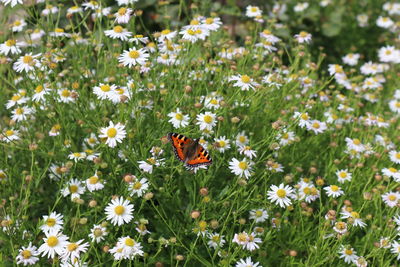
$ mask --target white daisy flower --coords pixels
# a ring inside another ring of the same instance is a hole
[[[105,235],[106,237],[108,234],[108,232],[106,228],[101,225],[93,225],[93,226],[90,231],[92,232],[88,235],[91,239],[93,243],[94,242],[98,243],[105,239]]]
[[[75,152],[70,154],[69,153],[68,158],[74,160],[74,162],[77,162],[86,158],[86,153],[82,152]]]
[[[350,53],[348,54],[343,57],[342,56],[342,61],[346,64],[350,66],[354,66],[358,64],[358,61],[360,57],[360,54],[356,53]]]
[[[399,203],[400,197],[400,193],[396,192],[395,192],[389,191],[391,192],[386,193],[381,196],[383,201],[387,205],[391,208],[396,207]]]
[[[43,257],[47,255],[49,259],[50,258],[54,259],[55,255],[61,256],[64,252],[67,244],[68,237],[60,232],[59,232],[54,229],[49,230],[51,231],[45,232],[46,237],[43,238],[44,242],[44,244],[43,244],[39,247],[38,252],[42,254]]]
[[[61,194],[65,197],[69,195],[71,195],[71,200],[73,200],[76,198],[80,199],[80,195],[81,195],[85,192],[85,188],[82,182],[76,179],[71,179],[67,184],[67,186],[63,189],[61,190]]]
[[[241,161],[237,160],[236,158],[232,158],[232,159],[229,163],[229,169],[230,169],[232,173],[241,177],[243,177],[244,176],[247,180],[251,175],[251,174],[253,162],[249,161],[245,158]]]
[[[330,197],[336,198],[344,194],[344,191],[340,189],[342,188],[336,185],[331,185],[329,186],[324,187],[324,189],[329,198]]]
[[[169,122],[172,123],[173,127],[175,128],[186,127],[189,123],[189,119],[190,119],[189,115],[186,115],[181,112],[179,108],[177,108],[175,112],[170,112],[168,115],[170,118]]]
[[[262,267],[259,262],[253,262],[251,258],[252,257],[248,257],[245,259],[241,259],[236,263],[235,267]]]
[[[336,171],[337,178],[340,183],[345,183],[343,182],[349,181],[347,182],[351,181],[352,177],[352,174],[346,169],[342,170],[340,170]]]
[[[39,54],[34,55],[31,53],[29,53],[25,55],[20,57],[13,65],[13,69],[17,72],[24,72],[22,71],[29,72],[35,70],[35,68],[42,66],[37,58],[41,55]]]
[[[242,75],[238,74],[240,75],[234,75],[229,78],[228,81],[235,81],[235,84],[234,82],[233,86],[241,88],[242,91],[247,91],[250,89],[256,90],[255,89],[259,84],[253,80],[250,76],[246,75]]]
[[[346,247],[342,245],[339,251],[340,256],[339,257],[344,259],[345,262],[349,264],[351,263],[358,258],[354,249],[349,247],[347,249]]]
[[[19,42],[18,41],[13,39],[10,39],[4,42],[5,43],[0,44],[0,54],[6,55],[6,57],[9,53],[12,54],[20,54],[21,52],[20,46],[21,47],[23,43]]]
[[[4,131],[2,135],[0,135],[1,142],[2,141],[8,143],[15,141],[20,139],[19,135],[19,131],[17,130],[12,129],[8,129]]]
[[[226,136],[220,136],[222,137],[215,138],[216,149],[220,152],[223,153],[227,150],[230,149],[230,140],[225,137]]]
[[[146,49],[142,48],[138,49],[134,48],[130,48],[129,50],[124,50],[124,52],[120,55],[118,59],[120,63],[121,63],[125,66],[131,67],[137,65],[137,64],[141,65],[145,65],[148,59],[149,55]]]
[[[282,182],[279,186],[279,187],[275,185],[271,185],[270,190],[271,188],[271,190],[267,192],[268,198],[270,200],[274,203],[278,204],[280,207],[284,208],[291,205],[292,203],[290,198],[294,198],[294,189],[288,185],[284,186]]]
[[[223,247],[223,246],[226,242],[224,238],[224,235],[221,235],[217,233],[208,233],[207,236],[209,239],[209,241],[207,243],[208,246],[215,249]]]
[[[252,6],[250,5],[246,7],[246,16],[251,18],[255,18],[260,16],[262,15],[262,11],[259,7],[255,6]]]
[[[12,23],[12,31],[15,32],[21,32],[27,24],[24,19],[18,19],[16,20]],[[10,1],[14,1],[16,0],[12,0]],[[5,0],[1,0],[3,1]]]
[[[111,100],[114,96],[116,94],[117,86],[113,84],[106,84],[100,83],[99,85],[94,87],[93,89],[93,93],[99,98],[97,99],[103,100],[107,99]]]
[[[400,260],[400,244],[396,241],[394,240],[391,245],[391,250],[392,254],[395,254],[397,260]]]
[[[116,19],[115,20],[116,23],[121,24],[127,24],[129,21],[133,11],[131,8],[121,7],[114,15]]]
[[[63,215],[61,214],[57,214],[57,212],[51,212],[49,216],[45,215],[43,216],[43,220],[44,224],[40,226],[40,228],[43,232],[47,232],[51,230],[53,230],[57,232],[60,232],[63,228]]]
[[[299,34],[295,34],[294,37],[295,39],[296,37],[297,42],[300,43],[310,43],[312,38],[312,35],[310,33],[303,31],[302,30]]]
[[[97,173],[95,173],[95,174],[87,179],[86,180],[86,186],[89,191],[92,192],[96,191],[101,190],[104,188],[104,184],[101,181],[97,175]]]
[[[84,239],[82,239],[76,242],[68,242],[66,243],[66,247],[60,258],[61,258],[62,261],[69,261],[72,263],[74,263],[80,259],[80,255],[81,253],[85,253],[88,249],[89,245],[87,242],[83,243]]]
[[[38,251],[36,246],[32,246],[32,245],[31,241],[27,247],[22,246],[19,250],[19,253],[16,258],[17,264],[21,264],[25,266],[30,265],[34,265],[38,260],[39,262],[39,257],[38,257],[40,253]]]
[[[316,120],[311,120],[307,126],[307,130],[312,131],[316,134],[323,133],[327,128],[327,126],[325,122],[323,122]]]
[[[246,146],[242,145],[239,145],[238,150],[238,152],[242,155],[244,155],[250,159],[252,159],[256,157],[257,152],[256,150],[252,150],[250,146],[244,145]]]
[[[376,21],[376,25],[383,28],[390,28],[394,24],[393,20],[389,17],[387,17],[379,16],[377,20]]]
[[[128,31],[121,26],[117,25],[111,30],[105,30],[104,32],[106,36],[111,38],[114,39],[119,39],[122,41],[128,41],[128,40],[131,36],[132,33]]]
[[[109,147],[113,148],[118,144],[116,143],[121,143],[122,141],[126,136],[125,126],[120,123],[114,124],[111,120],[108,127],[101,128],[101,134],[98,136],[101,138],[107,138],[106,143]]]
[[[23,4],[23,0],[1,0],[0,2],[2,2],[5,6],[9,5],[13,8],[14,7],[18,4]]]
[[[128,223],[133,219],[133,215],[132,214],[134,210],[134,205],[129,202],[128,200],[124,200],[124,199],[125,198],[121,197],[120,198],[116,198],[112,200],[111,199],[111,203],[109,203],[105,209],[105,212],[107,216],[107,220],[110,220],[113,225],[117,225],[119,226],[123,224]]]
[[[269,216],[267,212],[267,210],[263,209],[254,209],[250,211],[250,217],[248,217],[256,222],[254,223],[261,223],[267,220]]]
[[[212,129],[216,124],[217,123],[216,118],[216,114],[209,112],[204,112],[206,113],[201,113],[196,116],[197,120],[196,124],[199,125],[201,131],[202,130],[207,130],[211,131]]]
[[[135,194],[139,197],[143,196],[143,195],[147,190],[149,187],[148,180],[145,178],[143,178],[140,180],[137,179],[130,183],[129,182],[128,188],[129,186],[129,192],[130,196],[134,196]]]
[[[389,157],[392,162],[398,164],[400,164],[400,152],[398,151],[393,151],[395,150],[389,152]]]
[[[383,167],[382,172],[384,175],[394,179],[396,182],[400,182],[400,170],[396,170],[398,169],[391,167],[389,168],[384,168]]]

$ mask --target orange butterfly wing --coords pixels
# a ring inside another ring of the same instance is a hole
[[[187,144],[192,140],[183,135],[175,133],[169,133],[168,136],[168,138],[171,142],[174,149],[174,152],[176,156],[180,161],[185,162],[185,157],[183,152],[183,148],[185,144]]]
[[[212,160],[208,152],[200,145],[199,144],[197,150],[196,154],[197,154],[196,158],[193,159],[187,162],[186,161],[186,166],[193,168],[196,167],[210,165],[212,162]]]

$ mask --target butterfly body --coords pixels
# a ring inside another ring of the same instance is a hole
[[[210,165],[212,162],[211,158],[209,154],[199,143],[199,139],[192,139],[180,134],[174,133],[169,133],[167,136],[173,147],[176,156],[180,161],[184,162],[186,166],[192,168],[206,165]]]

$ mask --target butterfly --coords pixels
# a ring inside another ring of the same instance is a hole
[[[173,147],[176,156],[180,161],[184,162],[186,166],[192,168],[209,165],[213,162],[209,154],[199,143],[199,139],[194,140],[183,135],[176,133],[169,133],[167,136]]]

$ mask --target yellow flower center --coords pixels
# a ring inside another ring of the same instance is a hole
[[[65,89],[61,92],[61,95],[64,97],[69,97],[71,93],[70,92],[69,90]]]
[[[93,176],[89,178],[89,184],[97,184],[99,180],[97,176]]]
[[[119,26],[116,26],[113,28],[114,32],[119,33],[123,32],[123,27],[122,27],[118,25]]]
[[[358,139],[353,139],[353,144],[358,145],[362,144],[360,143],[362,142]]]
[[[346,224],[343,222],[337,222],[335,225],[337,229],[342,230],[346,228]]]
[[[307,114],[303,113],[304,114],[300,114],[302,115],[300,116],[302,120],[308,120],[309,118],[309,116]]]
[[[400,101],[396,102],[395,106],[398,108],[400,108],[400,102],[398,102]]]
[[[70,185],[69,187],[69,191],[72,193],[76,193],[78,190],[78,186],[76,185]]]
[[[341,178],[346,178],[347,177],[347,173],[345,172],[340,172],[339,175]]]
[[[21,256],[22,255],[24,259],[29,259],[32,255],[30,250],[24,250],[21,252]]]
[[[6,46],[10,47],[16,44],[16,40],[10,40],[12,39],[8,40],[5,42]]]
[[[212,122],[213,120],[212,116],[208,115],[205,115],[203,119],[204,121],[204,122],[208,123],[208,124]]]
[[[400,153],[396,153],[395,157],[398,159],[400,159]]]
[[[286,191],[283,189],[278,189],[276,193],[279,198],[283,198],[286,197]]]
[[[244,161],[243,161],[238,164],[238,165],[240,169],[244,170],[248,169],[248,163]]]
[[[247,240],[247,234],[245,233],[239,233],[237,237],[240,242],[246,242]]]
[[[137,190],[141,189],[142,185],[140,182],[136,182],[133,186],[134,189]]]
[[[212,240],[215,242],[219,242],[220,240],[220,236],[218,235],[214,235],[213,237],[212,235]]]
[[[131,247],[135,245],[135,241],[134,240],[130,238],[126,238],[125,242],[125,246],[126,245]]]
[[[331,185],[330,187],[333,192],[337,192],[339,189],[339,187],[335,185]]]
[[[196,33],[194,30],[190,29],[188,29],[187,32],[189,35],[195,35]]]
[[[41,85],[39,85],[35,88],[35,92],[38,93],[42,92],[44,89],[45,88]]]
[[[122,16],[126,14],[127,10],[127,8],[123,7],[118,10],[118,14]]]
[[[138,51],[134,50],[133,50],[129,52],[129,57],[135,59],[139,58],[140,54]]]
[[[248,75],[242,75],[241,77],[241,81],[244,83],[248,83],[252,80],[251,79]]]
[[[394,201],[397,199],[396,195],[390,195],[389,194],[388,199],[393,202]]]
[[[12,130],[7,130],[5,133],[7,137],[8,135],[8,137],[13,135],[14,133],[14,131]]]
[[[202,231],[204,231],[205,230],[207,226],[207,222],[203,220],[202,219],[199,223],[199,226]]]
[[[27,64],[31,64],[33,61],[33,57],[29,55],[25,55],[27,56],[24,56],[22,62],[23,60],[23,63]]]
[[[247,139],[246,138],[245,136],[239,136],[238,140],[240,141],[238,142],[245,143]]]
[[[103,232],[100,228],[96,228],[93,232],[94,236],[99,237],[103,235]]]
[[[123,206],[119,205],[117,206],[116,206],[114,210],[117,215],[121,215],[125,212],[125,208]]]
[[[191,20],[190,25],[199,25],[199,21],[197,20]]]
[[[101,85],[100,88],[103,92],[107,92],[111,90],[111,87],[107,84],[103,85]]]
[[[214,19],[212,18],[207,18],[205,21],[206,24],[212,24],[214,21]]]
[[[226,146],[226,142],[222,140],[221,140],[218,142],[220,147],[225,147]]]
[[[251,9],[251,12],[257,12],[258,10],[258,8],[256,7],[251,7],[250,11]]]
[[[77,158],[80,157],[81,157],[81,153],[77,152],[73,153],[73,156]]]
[[[304,31],[301,31],[299,34],[300,37],[304,38],[308,36],[308,33]]]
[[[303,192],[307,195],[309,195],[311,192],[311,188],[307,187],[306,186],[303,190]]]
[[[358,212],[353,211],[352,213],[351,211],[351,217],[354,218],[360,218],[360,216]]]
[[[314,122],[312,125],[313,128],[318,129],[320,128],[320,124],[318,122]]]
[[[393,173],[396,173],[397,171],[398,170],[392,167],[388,169],[390,170],[389,171]]]
[[[262,31],[264,32],[263,33],[266,35],[270,35],[271,33],[272,32],[266,29]]]
[[[110,138],[114,138],[117,134],[117,130],[115,128],[111,128],[107,130],[107,136]]]
[[[21,96],[19,95],[13,95],[11,99],[11,100],[15,102],[21,99]]]
[[[19,115],[23,114],[24,111],[23,108],[17,108],[15,111],[16,114]]]
[[[353,253],[353,251],[349,249],[346,249],[345,252],[345,254],[350,255],[354,254]]]
[[[162,35],[166,35],[172,32],[168,29],[166,29],[161,32]]]
[[[57,237],[55,236],[50,236],[47,240],[47,242],[48,246],[53,247],[57,245],[58,243],[59,242]]]
[[[183,115],[179,113],[175,114],[175,117],[176,119],[181,121],[183,119]]]
[[[20,26],[22,24],[20,20],[16,20],[14,23],[14,26]]]
[[[255,213],[256,218],[257,217],[261,217],[263,214],[263,212],[259,210],[258,209]]]
[[[67,245],[68,252],[69,250],[71,252],[76,250],[79,246],[75,243],[71,243]]]
[[[46,225],[52,227],[56,224],[56,219],[52,218],[48,218],[46,221]]]
[[[284,133],[282,136],[283,139],[288,139],[289,138],[289,134],[288,133]]]
[[[217,99],[213,99],[209,102],[213,105],[217,105],[218,104],[218,100]]]
[[[140,34],[138,35],[133,36],[136,38],[143,38],[144,36]]]
[[[56,28],[55,31],[57,33],[64,33],[64,29],[60,28]]]

